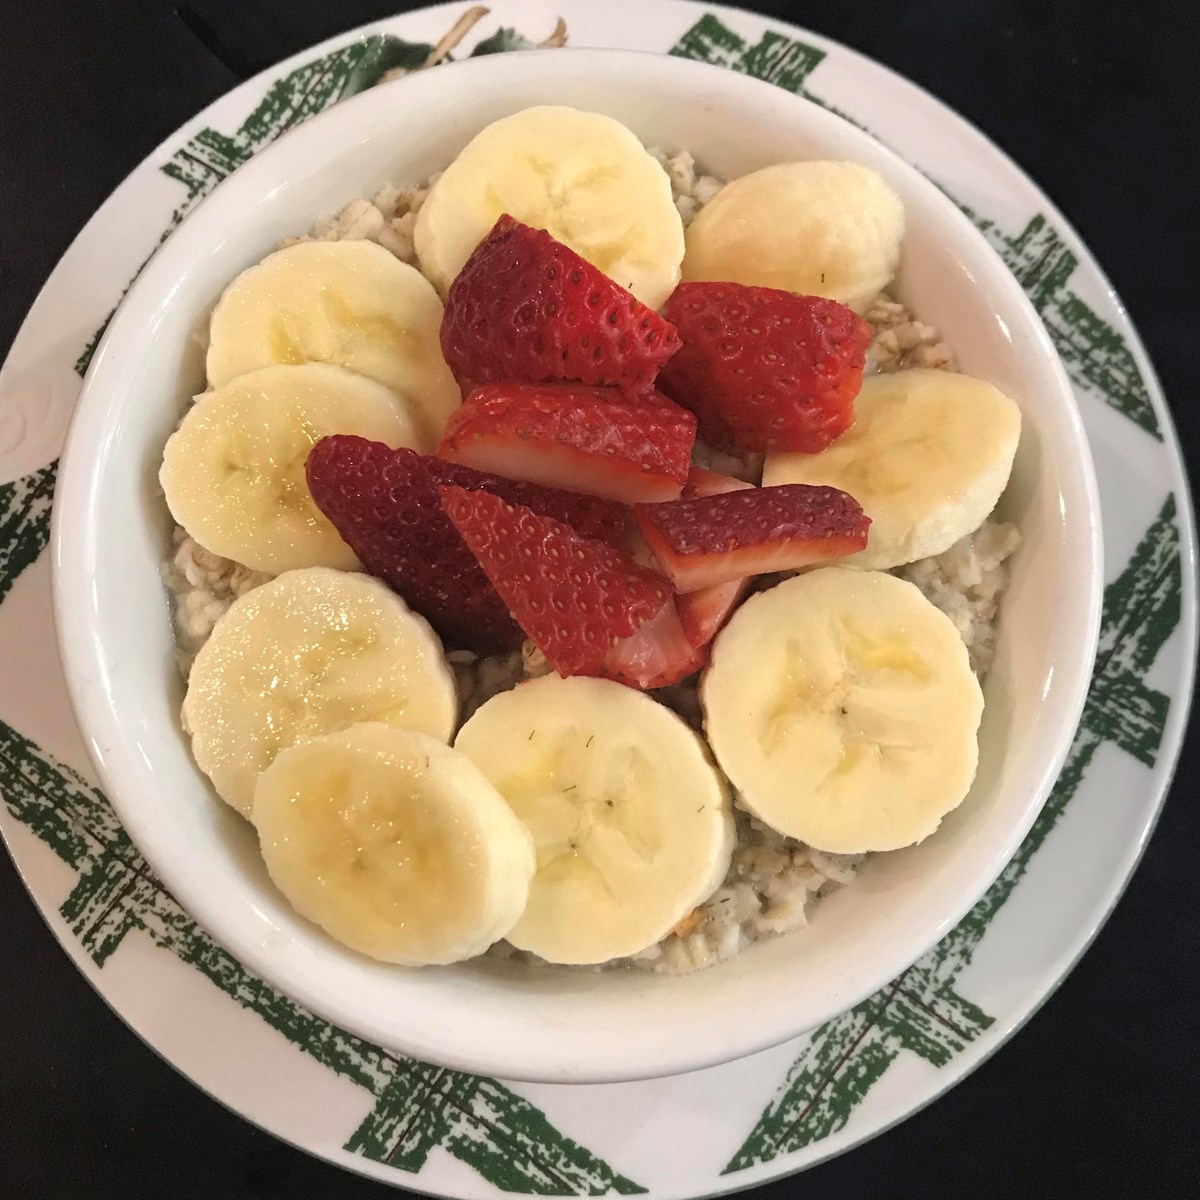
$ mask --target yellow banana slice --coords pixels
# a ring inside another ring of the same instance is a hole
[[[841,560],[841,564],[883,570],[940,554],[980,526],[996,504],[1007,485],[1020,436],[1021,417],[1018,405],[989,383],[968,376],[932,369],[911,369],[866,379],[856,399],[854,426],[825,450],[815,454],[769,454],[764,465],[763,486],[790,483],[830,485],[851,493],[872,520],[866,549]]]
[[[772,165],[728,183],[700,212],[687,231],[683,278],[690,281],[727,281],[831,298],[861,312],[894,275],[899,262],[905,222],[902,201],[877,172],[852,162],[806,161]]]
[[[454,742],[498,788],[534,837],[538,866],[524,914],[507,936],[513,945],[554,963],[593,964],[636,953],[662,939],[681,918],[710,896],[728,872],[735,837],[726,787],[699,739],[678,716],[644,694],[607,680],[545,676],[488,700],[466,723]]]
[[[464,149],[433,186],[418,215],[415,232],[416,251],[423,271],[444,294],[472,252],[502,214],[548,231],[650,307],[659,308],[678,284],[684,249],[682,221],[673,203],[668,175],[629,129],[607,116],[557,105],[529,108],[487,126]]]
[[[223,294],[212,314],[206,366],[210,385],[218,388],[244,374],[271,365],[294,365],[310,362],[328,363],[355,371],[407,397],[418,409],[424,450],[433,450],[449,414],[461,401],[459,390],[442,356],[439,339],[442,305],[432,286],[415,268],[403,263],[377,244],[362,240],[300,243],[275,252],[237,277]]]
[[[296,910],[346,946],[384,962],[413,966],[451,963],[476,956],[505,935],[523,911],[535,866],[531,838],[498,792],[467,758],[425,734],[373,722],[298,743],[281,752],[256,783],[253,818],[270,876]]]
[[[204,549],[258,571],[274,574],[293,569],[321,565],[350,570],[359,565],[353,552],[314,503],[306,482],[305,465],[311,447],[324,435],[355,434],[396,447],[417,445],[418,435],[410,405],[381,385],[349,371],[319,363],[290,367],[270,367],[244,375],[216,390],[198,397],[166,445],[159,477],[171,514]]]
[[[797,576],[745,601],[718,636],[700,689],[708,737],[715,756],[749,809],[770,827],[828,853],[855,853],[896,849],[922,840],[965,798],[974,777],[983,698],[964,646],[952,622],[912,585],[887,574],[832,566]]]
[[[453,674],[429,625],[383,584],[365,575],[318,568],[288,572],[242,596],[220,619],[194,661],[182,710],[183,727],[191,735],[193,756],[222,798],[244,815],[250,814],[256,780],[280,751],[300,740],[371,720],[418,731],[448,743],[456,721],[457,697]]]

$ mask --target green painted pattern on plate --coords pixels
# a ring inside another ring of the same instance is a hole
[[[1044,216],[1034,216],[1021,232],[1011,236],[961,202],[958,206],[972,219],[1022,284],[1043,321],[1072,380],[1081,389],[1093,393],[1161,441],[1162,436],[1146,387],[1125,338],[1067,286],[1078,260]],[[853,118],[825,101],[806,87],[812,73],[827,55],[819,49],[769,30],[752,46],[711,14],[704,15],[680,40],[670,54],[715,64],[771,82],[808,99],[865,129]]]
[[[11,483],[0,485],[0,604],[20,574],[37,560],[48,541],[57,466],[56,461]]]
[[[130,933],[139,932],[195,968],[235,1002],[256,1014],[303,1053],[370,1092],[376,1100],[372,1111],[349,1140],[345,1149],[407,1171],[419,1172],[432,1148],[441,1147],[503,1190],[538,1195],[636,1194],[645,1190],[557,1131],[538,1109],[500,1083],[398,1057],[316,1017],[249,972],[202,931],[158,881],[131,842],[103,794],[4,722],[0,722],[0,792],[11,815],[30,829],[80,876],[59,912],[95,963],[102,967]]]
[[[159,169],[186,188],[186,196],[173,212],[154,249],[160,246],[193,207],[233,170],[282,133],[343,98],[373,86],[387,70],[418,67],[433,48],[426,44],[412,43],[390,36],[374,36],[355,42],[300,67],[271,85],[262,101],[232,136],[205,127],[173,154]],[[21,572],[35,561],[49,540],[50,508],[57,462],[0,488],[0,602]],[[83,377],[115,309],[115,304],[79,355],[73,369]],[[121,291],[122,299],[152,255],[153,250]],[[514,41],[512,31],[500,31]]]
[[[1142,376],[1124,337],[1067,286],[1079,260],[1044,216],[1035,216],[1016,236],[1009,236],[966,205],[960,205],[1018,278],[1042,320],[1074,385],[1097,396],[1161,442],[1162,434]]]
[[[1122,574],[1106,590],[1097,662],[1083,717],[1061,774],[1029,835],[992,888],[950,935],[881,993],[816,1030],[777,1094],[726,1168],[726,1174],[774,1160],[778,1155],[803,1149],[845,1126],[853,1110],[892,1063],[906,1050],[937,1066],[943,1066],[993,1020],[954,991],[955,980],[969,964],[995,914],[1006,903],[1077,790],[1099,745],[1109,741],[1148,766],[1154,763],[1169,707],[1169,697],[1146,686],[1142,678],[1179,621],[1182,582],[1175,500],[1170,496]]]
[[[301,66],[271,85],[262,101],[231,136],[207,127],[198,132],[159,168],[162,172],[183,185],[187,192],[158,239],[159,246],[202,198],[262,147],[340,99],[372,87],[388,69],[419,67],[433,47],[378,35],[357,41]],[[115,310],[115,305],[78,357],[74,370],[82,377]],[[149,260],[149,255],[133,275],[135,279]],[[132,278],[122,292],[122,299],[132,282]]]

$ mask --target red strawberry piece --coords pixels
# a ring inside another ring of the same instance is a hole
[[[442,506],[518,623],[561,676],[598,675],[613,644],[634,633],[670,603],[670,587],[660,574],[638,565],[609,543],[583,537],[569,526],[521,506],[512,505],[488,492],[443,486],[440,490]]]
[[[695,432],[694,415],[661,397],[656,400],[631,398],[614,389],[587,387],[575,384],[522,384],[489,384],[475,390],[449,418],[438,453],[445,458],[485,471],[631,503],[669,500],[679,496],[688,473]]]
[[[712,612],[712,606],[724,602],[731,609],[744,591],[743,581],[686,595],[675,594],[671,605],[636,633],[614,647],[606,662],[605,674],[627,685],[643,689],[669,686],[700,668],[704,656],[697,652],[713,635],[728,614]],[[634,522],[618,545],[639,565],[658,571],[660,565]],[[718,600],[716,593],[736,588],[736,595]],[[693,467],[693,474],[704,469]],[[704,471],[715,478],[726,478]]]
[[[307,481],[315,501],[368,570],[398,592],[414,610],[425,616],[451,647],[488,651],[516,648],[523,640],[522,632],[442,508],[437,488],[444,484],[489,491],[570,524],[584,536],[614,542],[627,536],[628,509],[613,502],[481,473],[410,449],[395,449],[357,436],[337,435],[320,440],[307,459]]]
[[[845,431],[853,421],[853,400],[860,389],[870,328],[855,312],[834,301],[767,288],[719,283],[681,283],[668,302],[665,315],[677,326],[684,345],[664,367],[658,384],[665,394],[698,414],[701,436],[713,446],[736,453],[784,451],[819,452]]]
[[[747,577],[677,595],[675,602],[681,625],[690,643],[697,648],[706,645],[719,631],[749,588],[750,581]],[[701,497],[751,489],[754,485],[740,479],[694,465],[683,490],[683,499]]]
[[[725,583],[699,589],[692,592],[678,594],[675,599],[677,613],[685,635],[691,645],[698,648],[706,646],[718,633],[747,592],[751,582],[748,576]]]
[[[870,521],[854,498],[834,487],[787,484],[651,505],[638,505],[634,510],[639,529],[659,563],[679,592],[691,592],[752,575],[795,569],[864,549]]]
[[[638,686],[667,686],[662,682],[636,683],[636,679],[659,679],[674,675],[673,682],[697,669],[699,660],[692,664],[685,652],[678,649],[675,627],[664,618],[638,632],[635,646],[613,654],[625,662],[616,674],[623,681]],[[750,580],[745,578],[687,593],[675,594],[674,603],[679,625],[689,644],[698,650],[712,640],[749,588]],[[755,485],[693,464],[683,490],[682,498],[720,494],[724,492],[752,489]],[[632,524],[619,545],[639,564],[658,569],[659,563],[636,524]],[[648,670],[645,664],[655,659],[666,660],[666,665]]]
[[[614,645],[605,658],[601,673],[608,678],[642,690],[671,686],[699,670],[706,660],[706,652],[691,643],[687,637],[675,605],[669,604],[633,634]]]
[[[481,384],[496,381],[577,381],[591,385],[612,385],[635,391],[651,386],[663,362],[680,346],[674,327],[582,257],[543,230],[532,228],[504,215],[475,250],[449,288],[441,328],[441,345],[446,361],[464,393]]]

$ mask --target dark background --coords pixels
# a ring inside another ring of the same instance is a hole
[[[1142,866],[1112,919],[1069,980],[1009,1046],[939,1102],[850,1155],[754,1193],[770,1200],[806,1193],[860,1200],[936,1200],[940,1198],[1186,1196],[1200,1195],[1200,1008],[1193,989],[1200,978],[1200,739],[1191,738],[1169,802]],[[927,88],[984,130],[1045,188],[1092,248],[1131,312],[1160,374],[1193,468],[1200,453],[1197,358],[1200,178],[1196,125],[1200,99],[1195,60],[1199,26],[1192,3],[1053,3],[1048,0],[861,0],[846,2],[744,4],[789,19],[857,48]],[[335,32],[413,5],[376,0],[78,0],[0,0],[0,357],[61,251],[108,193],[165,135],[246,76]],[[8,967],[0,1042],[0,1198],[364,1200],[393,1193],[291,1150],[217,1105],[166,1066],[107,1009],[53,942],[7,861],[0,856],[0,959]]]

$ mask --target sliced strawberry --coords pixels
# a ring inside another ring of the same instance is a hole
[[[676,607],[682,627],[690,643],[697,648],[706,645],[719,631],[749,588],[750,578],[742,578],[676,596]],[[754,485],[740,479],[701,467],[693,464],[681,498],[688,499],[751,489]]]
[[[752,575],[795,569],[864,549],[870,521],[854,498],[832,487],[788,484],[650,505],[637,505],[634,510],[639,529],[659,563],[679,592],[691,592]]]
[[[631,635],[669,604],[670,588],[660,574],[639,566],[609,543],[582,537],[569,526],[521,506],[512,505],[488,492],[443,486],[440,490],[441,504],[522,629],[562,676],[599,674],[614,643]]]
[[[712,640],[749,588],[750,580],[745,578],[687,593],[676,594],[674,602],[680,625],[690,645],[698,649]],[[692,465],[681,497],[685,499],[755,488],[753,484],[700,466]],[[620,544],[639,564],[658,569],[658,561],[635,523],[631,524]],[[648,644],[643,640],[640,649],[645,650]],[[671,643],[669,637],[661,640]],[[685,656],[679,655],[681,663]]]
[[[866,322],[845,306],[826,299],[736,283],[681,283],[668,302],[665,315],[677,326],[683,345],[663,369],[658,383],[663,392],[698,415],[701,436],[715,447],[739,454],[779,450],[818,452],[847,429],[853,421],[853,400],[860,388],[870,330]]]
[[[614,645],[605,658],[601,673],[611,679],[642,690],[671,686],[697,671],[703,666],[707,656],[705,651],[693,645],[686,635],[675,606],[668,604],[636,632]]]
[[[614,542],[627,536],[628,509],[613,502],[482,473],[436,458],[346,434],[321,439],[310,452],[306,469],[309,488],[317,504],[370,573],[385,581],[416,611],[425,616],[451,647],[487,651],[516,648],[524,636],[504,603],[442,509],[437,489],[442,484],[484,489],[570,524],[584,536]]]
[[[449,288],[441,329],[441,345],[446,360],[464,393],[483,383],[498,381],[540,382],[562,380],[639,390],[652,384],[663,362],[679,347],[679,337],[672,325],[587,261],[543,230],[533,229],[504,214],[472,254]]]
[[[748,576],[725,583],[699,589],[692,592],[678,594],[675,598],[676,609],[684,633],[691,645],[698,648],[706,646],[719,632],[749,589],[751,580]]]
[[[686,479],[696,429],[693,415],[662,397],[652,400],[630,398],[615,390],[571,384],[492,384],[476,389],[450,417],[438,453],[445,458],[485,471],[631,503],[678,498]]]
[[[693,595],[674,595],[671,605],[640,630],[614,647],[608,658],[605,674],[627,685],[644,689],[669,686],[700,668],[704,657],[699,650],[712,636],[727,613],[719,616],[703,610],[706,603],[716,603],[716,597],[707,595],[720,589],[705,589]],[[633,521],[619,544],[635,563],[659,572],[659,563]],[[703,638],[697,636],[705,629],[711,630]]]

